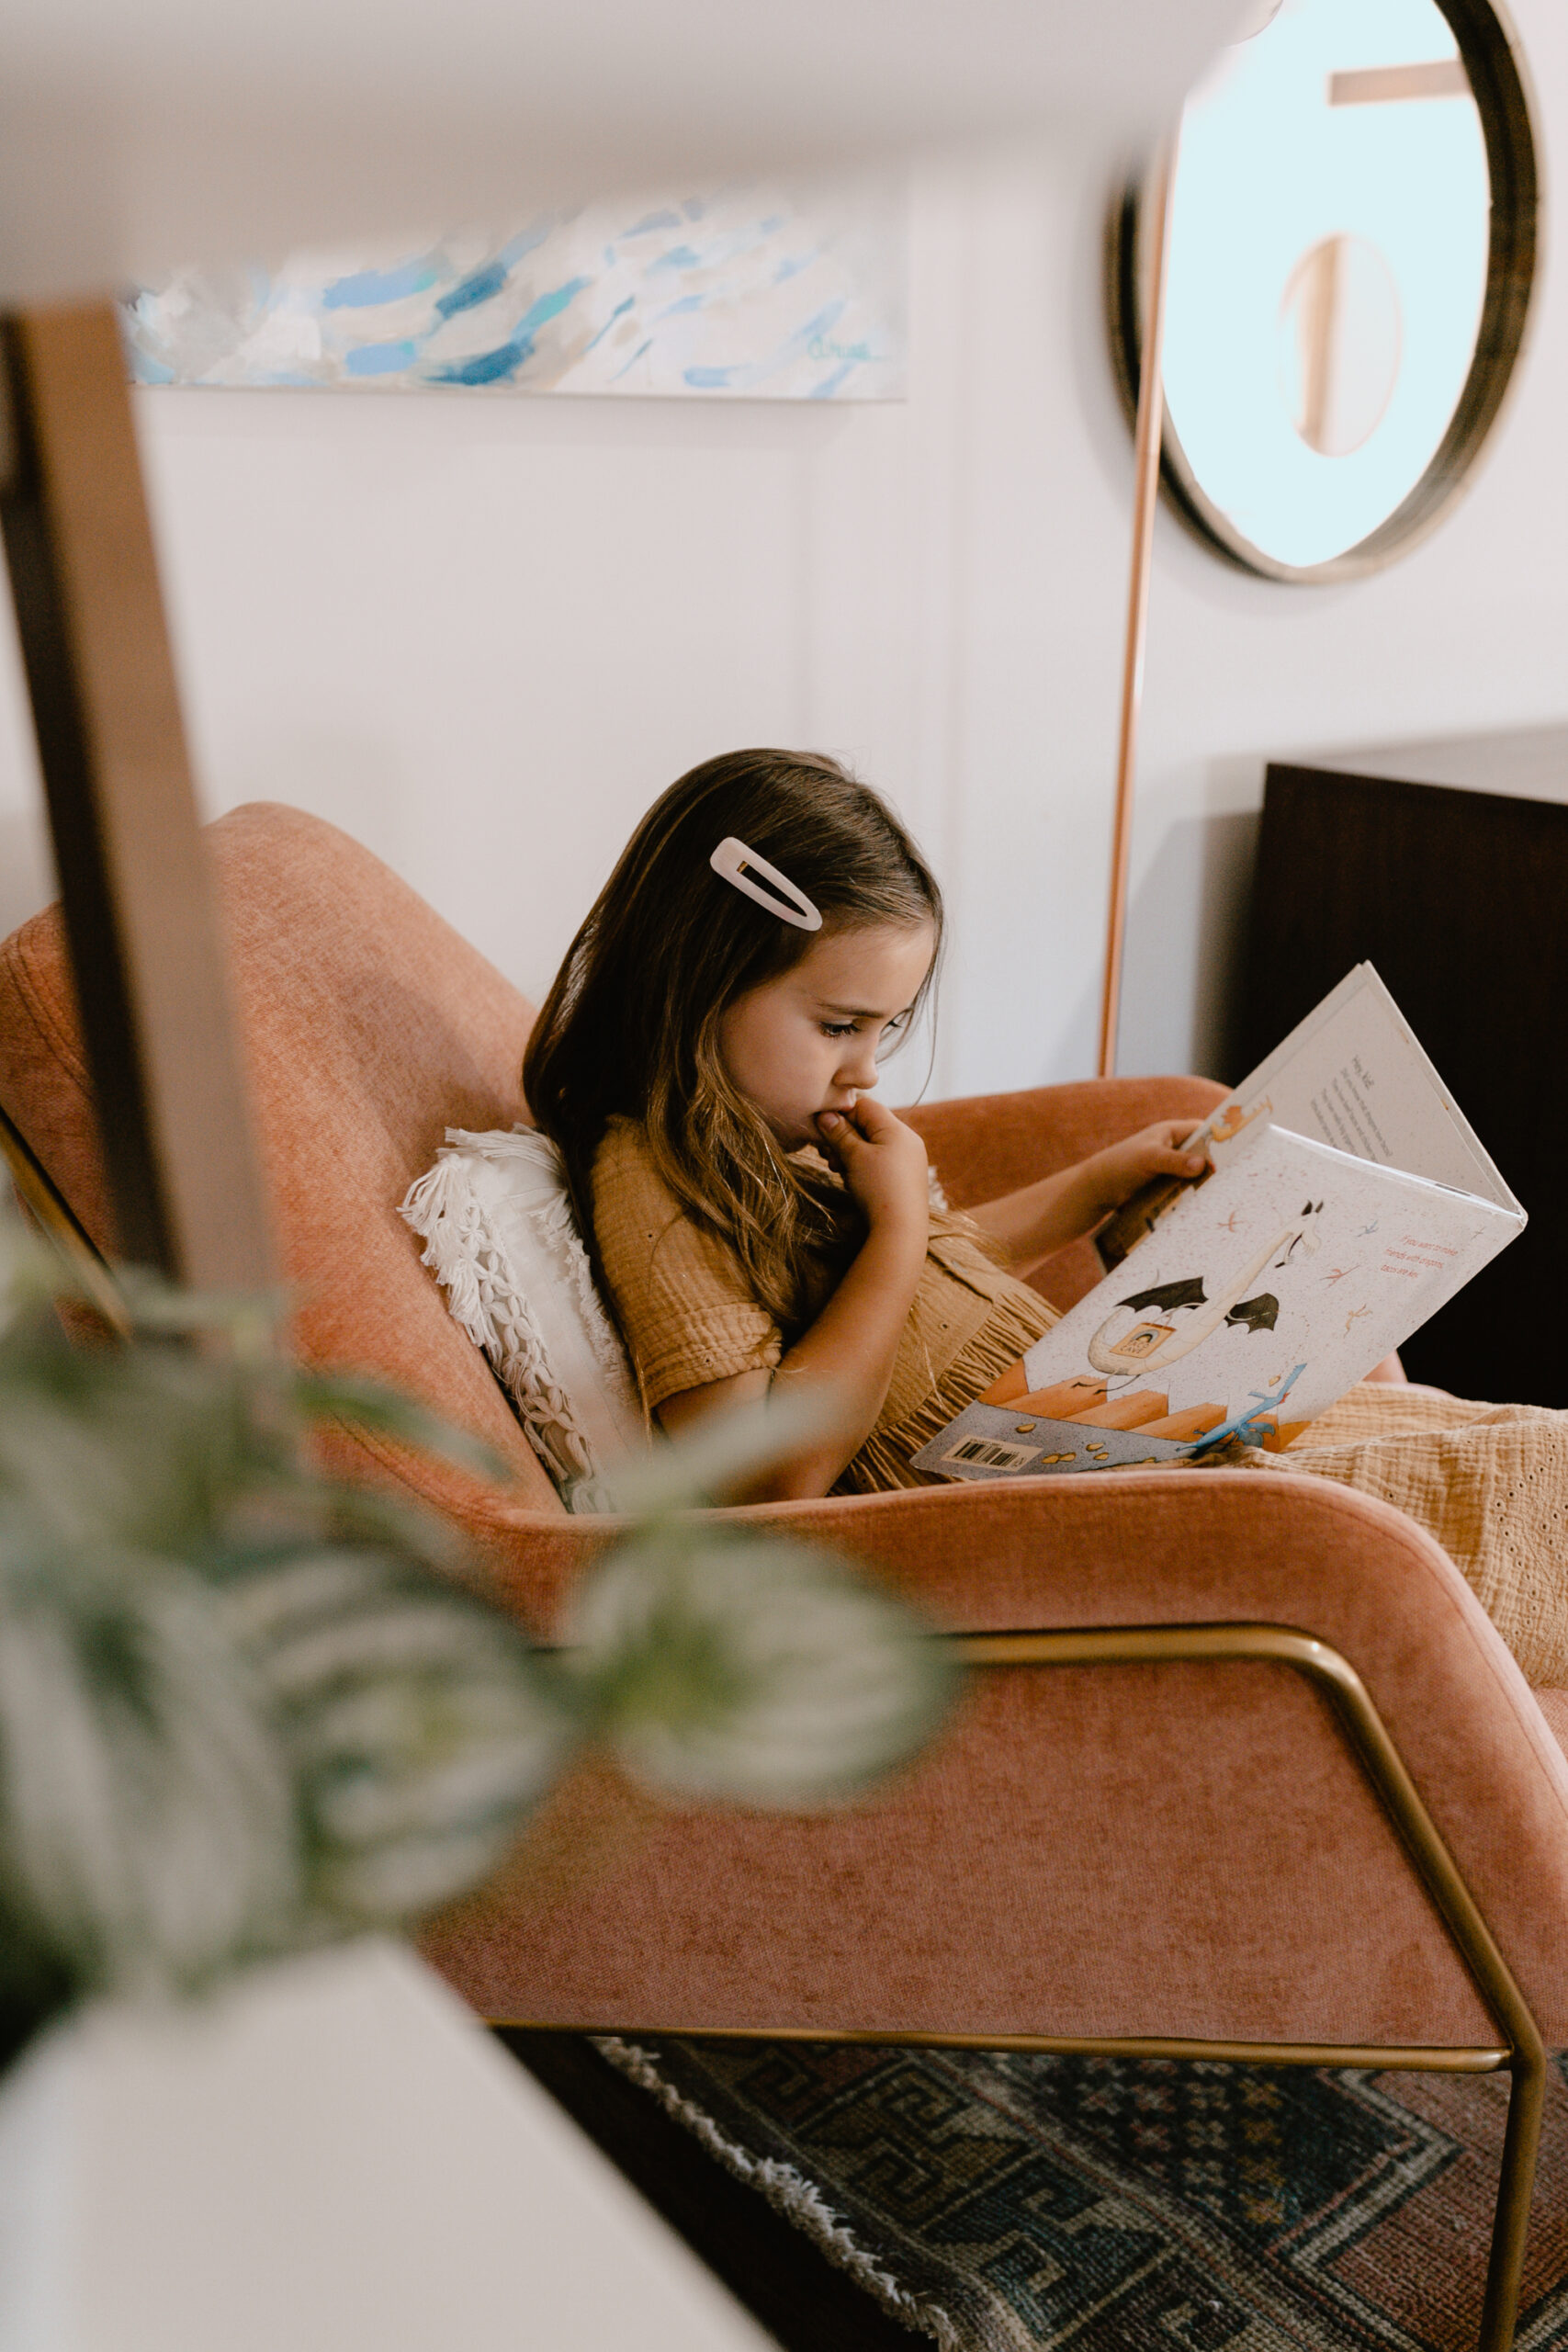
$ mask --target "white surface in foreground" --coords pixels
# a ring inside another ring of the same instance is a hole
[[[765,2352],[770,2339],[534,2082],[496,2047],[442,1984],[401,1947],[376,1941],[260,1972],[209,2006],[154,2018],[103,2007],[51,2038],[23,2063],[0,2096],[0,2347],[8,2352]]]

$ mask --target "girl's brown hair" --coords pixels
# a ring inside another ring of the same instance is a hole
[[[940,948],[943,910],[938,886],[910,837],[881,799],[829,757],[760,748],[721,755],[683,775],[647,813],[567,953],[528,1042],[522,1080],[533,1117],[560,1148],[581,1230],[592,1238],[592,1168],[610,1118],[620,1114],[643,1123],[655,1169],[686,1212],[736,1251],[755,1296],[787,1330],[804,1320],[809,1258],[841,1259],[861,1235],[847,1195],[792,1165],[759,1114],[728,1079],[718,1047],[719,1019],[734,1000],[793,967],[814,938],[758,905],[710,868],[711,852],[731,834],[781,871],[818,907],[827,928],[931,922]]]

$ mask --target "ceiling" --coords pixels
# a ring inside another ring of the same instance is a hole
[[[983,141],[1031,137],[1133,151],[1176,106],[1210,55],[1247,12],[1243,0],[7,0],[0,17],[0,300],[82,293],[186,262],[273,255],[293,244],[513,218],[527,206],[730,174],[814,170]]]

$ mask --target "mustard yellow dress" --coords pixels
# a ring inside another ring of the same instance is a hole
[[[775,1368],[798,1332],[787,1333],[754,1298],[735,1253],[693,1221],[653,1169],[640,1125],[616,1118],[600,1145],[592,1170],[592,1219],[599,1261],[649,1415],[669,1396],[746,1372]],[[886,1399],[874,1430],[836,1483],[833,1492],[873,1492],[943,1483],[912,1467],[909,1458],[1060,1317],[1032,1288],[997,1265],[974,1221],[949,1208],[934,1192],[927,1261],[896,1359]],[[803,1329],[827,1301],[837,1276],[824,1265],[808,1299]],[[818,1179],[829,1173],[813,1153],[804,1157]]]
[[[1322,1416],[1283,1454],[1247,1453],[1248,1466],[1328,1477],[1386,1500],[1426,1528],[1460,1566],[1533,1687],[1568,1687],[1568,1413],[1552,1408],[1465,1400],[1433,1388],[1363,1382]]]

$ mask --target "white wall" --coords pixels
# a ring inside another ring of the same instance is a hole
[[[1105,361],[1100,282],[1104,164],[1016,153],[924,175],[915,187],[912,398],[875,409],[423,395],[149,392],[137,398],[197,763],[211,809],[265,795],[316,808],[370,843],[525,989],[537,995],[637,815],[683,766],[722,747],[770,741],[835,749],[891,794],[924,838],[949,886],[956,923],[935,1091],[966,1091],[1079,1076],[1091,1069],[1129,533],[1131,449]],[[1181,1069],[1214,1061],[1214,1020],[1267,755],[1568,718],[1568,314],[1549,252],[1517,389],[1465,499],[1429,542],[1372,581],[1337,588],[1285,589],[1229,571],[1162,514],[1156,541],[1122,1068]],[[44,894],[26,732],[9,650],[0,670],[0,927]],[[1547,176],[1568,108],[1568,19],[1554,0],[1517,0],[1514,11],[1539,86]]]

